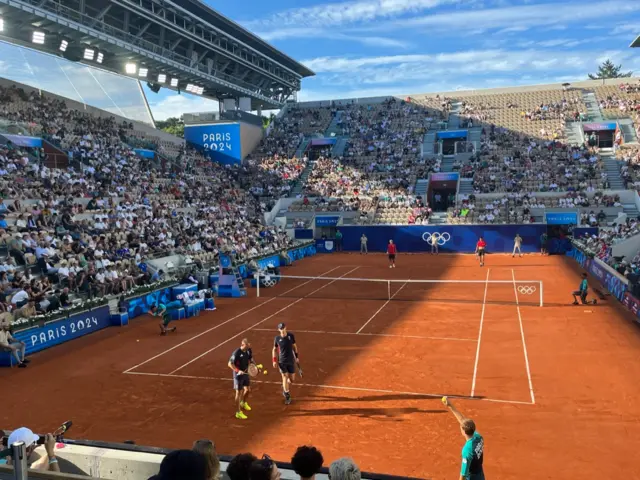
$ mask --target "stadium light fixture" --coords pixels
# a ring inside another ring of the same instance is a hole
[[[189,83],[186,87],[185,90],[187,92],[194,92],[195,87],[194,85]]]
[[[4,21],[2,17],[0,17],[0,31],[1,33],[4,29]]]
[[[95,50],[90,48],[85,48],[84,51],[83,58],[86,60],[94,60],[95,54]]]
[[[104,54],[102,52],[98,52],[96,59],[97,63],[102,64],[104,59]]]
[[[45,33],[40,31],[34,31],[32,37],[32,41],[33,43],[43,45],[45,42]]]
[[[162,84],[164,84],[166,81],[166,74],[159,74],[157,78],[157,83]]]
[[[61,40],[60,46],[59,49],[60,51],[64,52],[67,50],[69,42],[66,40]]]
[[[127,63],[125,66],[125,70],[127,74],[135,74],[137,69],[137,67],[135,63]]]
[[[138,71],[138,76],[141,77],[146,78],[148,73],[148,68],[144,67],[140,67]]]
[[[170,85],[172,87],[177,87],[179,82],[178,78],[171,78]]]
[[[204,91],[204,88],[202,87],[196,87],[196,89],[195,93],[199,95],[202,95]]]

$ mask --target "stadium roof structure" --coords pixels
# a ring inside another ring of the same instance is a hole
[[[639,48],[640,46],[640,35],[631,43],[630,47],[633,48]]]
[[[0,39],[61,56],[68,59],[149,82],[152,89],[169,88],[215,99],[250,97],[252,110],[281,108],[287,99],[300,90],[301,79],[315,75],[312,71],[198,0],[0,0]]]

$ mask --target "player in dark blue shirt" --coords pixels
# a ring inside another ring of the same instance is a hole
[[[228,363],[229,368],[233,371],[233,375],[235,395],[235,400],[237,407],[236,418],[244,420],[248,418],[243,411],[251,411],[251,407],[246,403],[250,393],[250,377],[247,371],[251,363],[255,363],[249,341],[246,338],[241,341],[241,346],[232,353]]]
[[[278,367],[282,376],[283,394],[287,405],[291,403],[290,386],[295,378],[295,366],[298,360],[299,354],[294,335],[287,331],[286,325],[283,323],[278,324],[279,335],[275,336],[272,354],[274,368]]]

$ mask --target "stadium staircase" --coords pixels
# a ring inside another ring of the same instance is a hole
[[[333,148],[331,153],[334,158],[336,157],[340,157],[343,155],[347,145],[348,141],[348,137],[346,137],[342,136],[338,138],[336,143]]]
[[[587,108],[588,120],[591,122],[603,122],[604,120],[596,97],[594,92],[583,91],[582,96],[583,96],[583,100]]]
[[[432,156],[434,151],[434,147],[436,138],[436,131],[427,131],[423,139],[423,157]]]
[[[624,190],[625,188],[624,183],[620,175],[621,162],[616,159],[611,149],[603,149],[600,151],[609,184],[611,190]]]
[[[428,187],[429,181],[428,179],[418,179],[415,186],[415,194],[416,196],[420,196],[424,199],[426,198],[427,194]]]
[[[458,194],[463,195],[469,195],[473,194],[473,180],[470,178],[461,178],[459,182],[459,185]]]
[[[584,136],[580,122],[566,121],[565,124],[565,129],[568,145],[580,145],[584,144]]]
[[[342,110],[337,110],[332,120],[327,128],[325,132],[325,137],[333,137],[337,136],[342,135],[343,131],[342,127],[339,125],[343,112]]]
[[[633,121],[629,118],[619,119],[618,122],[623,135],[625,144],[638,145],[638,139],[633,125]]]
[[[429,224],[435,225],[439,225],[446,224],[447,222],[447,212],[432,212],[431,216],[429,218]]]
[[[300,176],[296,180],[291,192],[290,196],[294,198],[301,194],[307,179],[312,171],[315,164],[315,160],[309,159],[305,168],[302,172]]]
[[[295,153],[296,158],[302,158],[310,142],[310,138],[304,136],[299,145],[298,148]]]
[[[453,130],[460,128],[460,114],[462,110],[462,102],[456,102],[458,103],[453,103],[450,112],[448,122],[448,129]]]
[[[481,140],[482,132],[482,127],[473,127],[468,130],[468,137],[469,141],[474,143],[475,144],[479,150]]]

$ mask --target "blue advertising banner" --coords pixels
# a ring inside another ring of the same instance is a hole
[[[232,164],[240,164],[242,159],[240,127],[240,123],[225,123],[223,124],[199,125],[191,125],[185,126],[184,137],[187,142],[212,160],[225,165]]]
[[[603,131],[616,130],[617,126],[617,122],[611,122],[607,123],[583,123],[583,129],[585,132],[594,131]]]
[[[639,300],[629,292],[625,292],[622,303],[637,317],[635,319],[636,323],[640,323],[640,300]]]
[[[545,219],[547,224],[552,225],[578,225],[578,216],[577,212],[551,212],[549,213],[545,213]]]
[[[313,239],[313,229],[294,229],[294,238],[296,239],[300,239],[304,240],[309,239],[309,240]]]
[[[172,288],[167,288],[151,292],[145,295],[128,300],[128,310],[129,318],[132,319],[138,316],[148,313],[151,306],[155,306],[162,302],[165,305],[171,301]]]
[[[337,226],[338,222],[339,222],[340,216],[316,216],[315,219],[315,225],[318,226]]]
[[[467,138],[468,131],[466,130],[456,130],[454,131],[449,131],[437,132],[437,138],[439,139],[460,138]]]
[[[459,173],[455,172],[448,172],[444,173],[432,173],[430,179],[432,181],[458,181],[459,177]]]
[[[20,147],[41,148],[42,146],[42,139],[37,137],[31,137],[27,136],[6,134],[2,134],[2,136],[15,145]]]
[[[335,145],[338,139],[334,138],[315,138],[311,140],[310,145],[313,146],[322,146]]]
[[[29,355],[89,334],[110,326],[110,314],[108,305],[93,310],[73,315],[68,318],[50,322],[48,324],[19,331],[15,333],[15,338],[26,343],[26,353]]]
[[[625,293],[627,289],[628,283],[624,277],[610,271],[608,266],[597,259],[593,259],[590,263],[589,268],[589,272],[600,281],[605,288],[621,302],[623,301]]]
[[[539,252],[541,235],[546,232],[546,224],[530,224],[528,225],[471,225],[467,226],[445,225],[403,226],[344,226],[340,229],[343,234],[343,250],[348,251],[360,251],[360,238],[363,234],[368,237],[368,251],[385,251],[389,240],[393,239],[397,246],[399,253],[408,252],[428,252],[431,248],[431,234],[436,233],[439,248],[440,252],[470,253],[475,251],[475,246],[481,235],[487,243],[487,253],[494,253],[512,252],[516,233],[523,237],[522,252]]]
[[[134,152],[141,157],[150,159],[154,159],[155,157],[155,152],[151,150],[143,149],[134,149]]]

